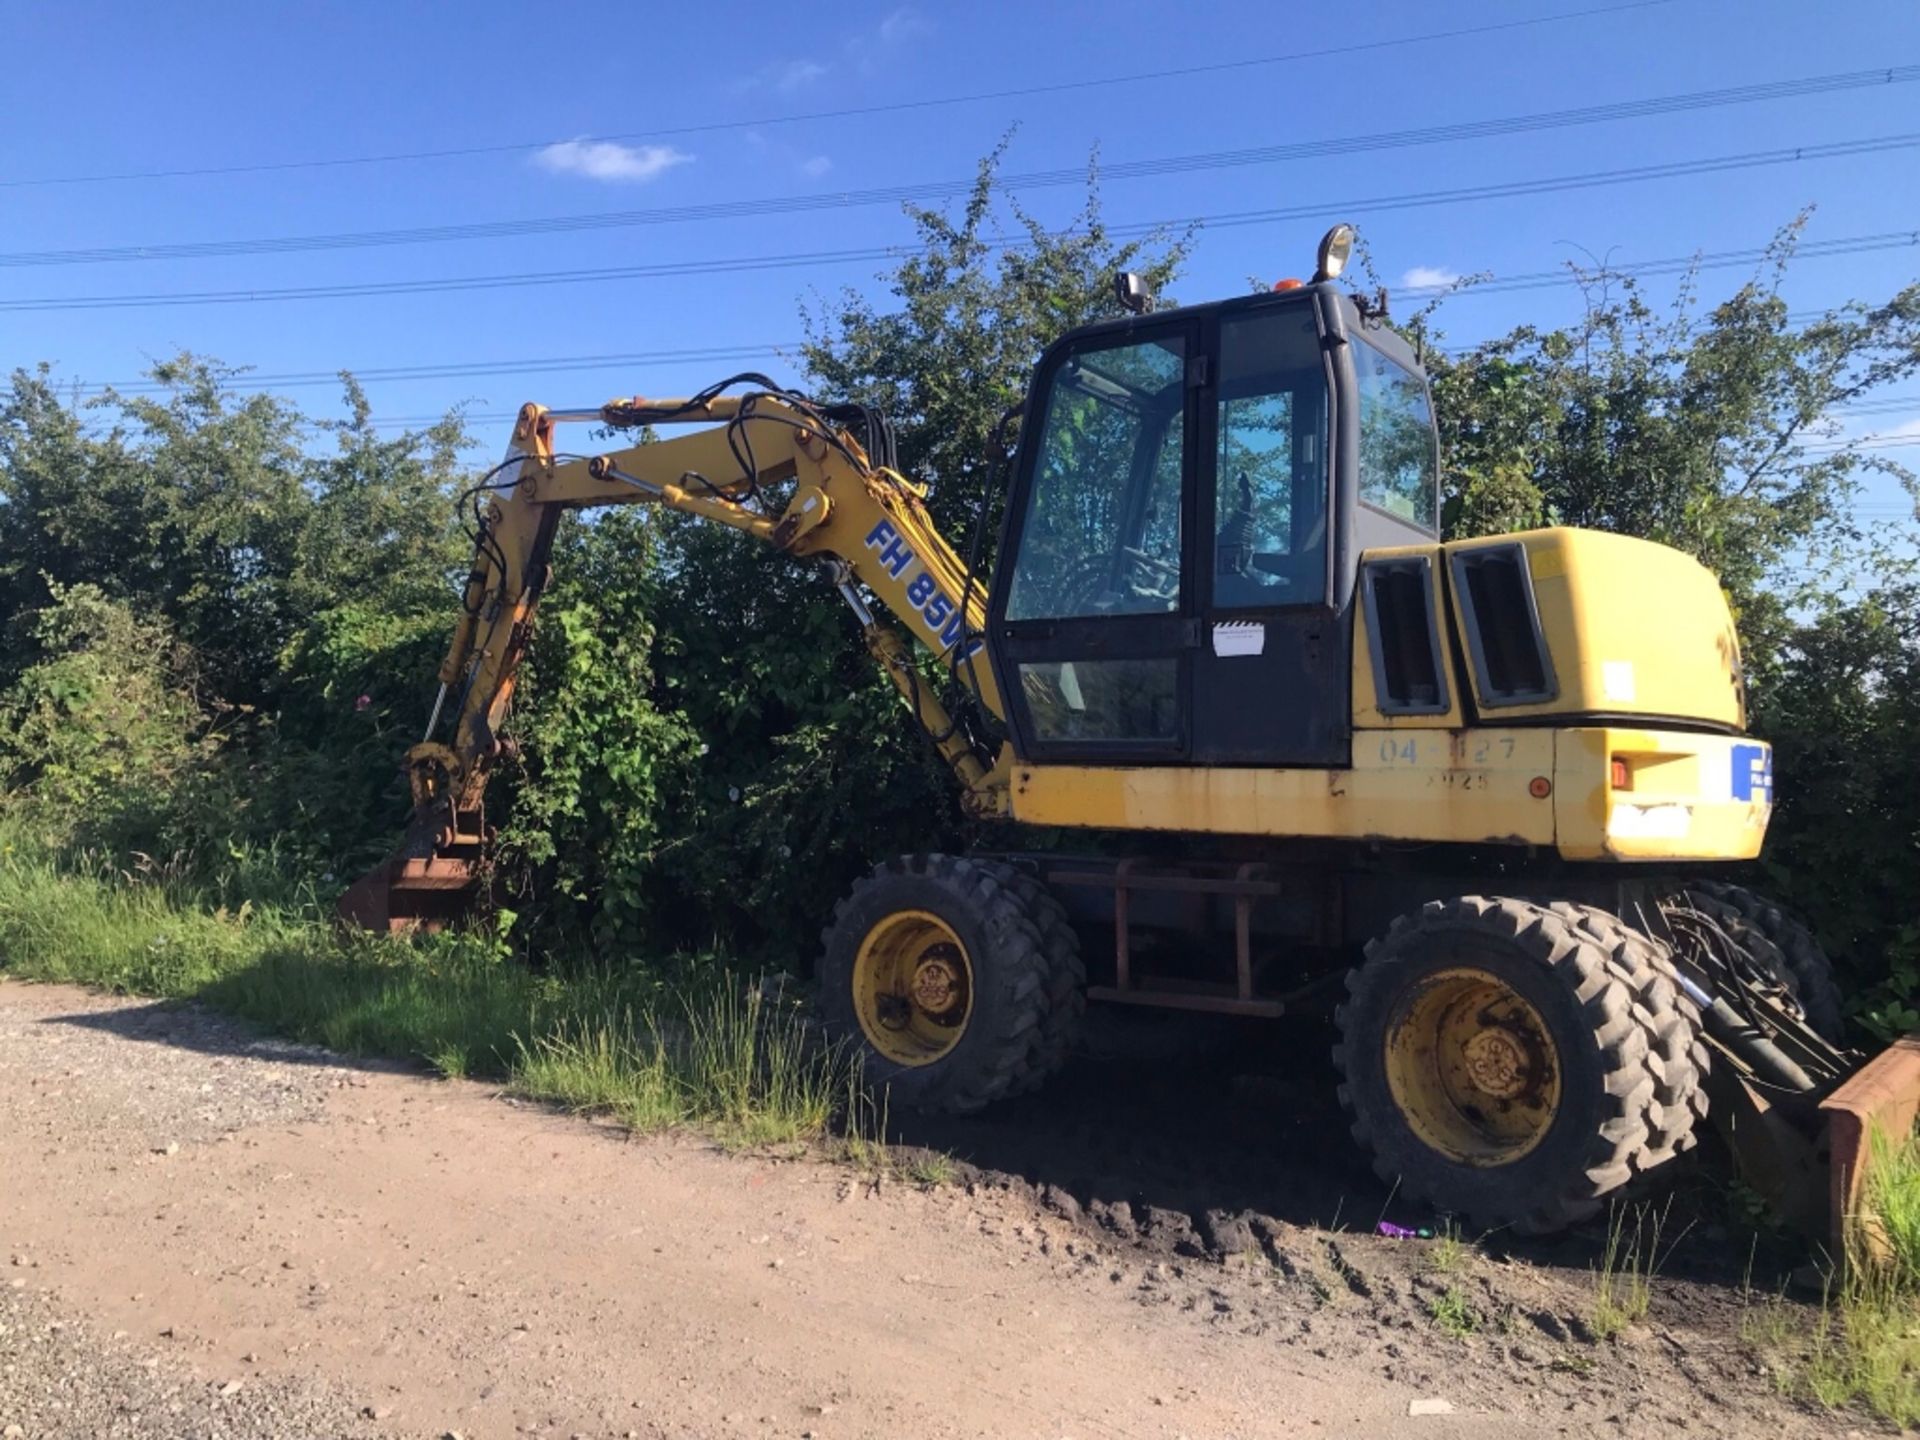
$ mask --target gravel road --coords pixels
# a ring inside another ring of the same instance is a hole
[[[201,1437],[206,1440],[279,1440],[292,1436],[375,1437],[383,1432],[324,1382],[257,1375],[245,1366],[229,1380],[204,1380],[193,1365],[119,1331],[104,1335],[33,1288],[15,1267],[15,1281],[0,1289],[0,1431],[7,1439],[86,1440],[128,1437]]]
[[[804,1156],[728,1155],[692,1136],[646,1139],[459,1084],[263,1040],[244,1026],[189,1008],[0,981],[0,1440],[93,1436],[520,1436],[940,1440],[1252,1440],[1256,1437],[1415,1435],[1425,1440],[1531,1440],[1572,1435],[1790,1437],[1842,1434],[1830,1417],[1783,1405],[1736,1338],[1733,1298],[1702,1290],[1657,1309],[1650,1327],[1603,1346],[1579,1339],[1580,1273],[1485,1254],[1446,1278],[1423,1271],[1418,1248],[1274,1220],[1175,1215],[1143,1203],[1088,1203],[1014,1173],[964,1170],[960,1184],[924,1189]],[[1482,1333],[1450,1339],[1433,1330],[1426,1308],[1439,1286],[1460,1286],[1489,1321]]]

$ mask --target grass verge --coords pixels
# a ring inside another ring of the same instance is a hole
[[[730,1144],[754,1145],[810,1139],[826,1132],[858,1081],[840,1055],[812,1041],[796,1009],[725,973],[675,986],[644,969],[574,965],[539,974],[506,959],[498,942],[479,934],[407,938],[338,933],[313,894],[239,899],[222,879],[198,884],[153,868],[122,869],[84,855],[61,860],[19,827],[0,822],[0,972],[22,979],[92,985],[127,993],[198,1002],[347,1055],[420,1059],[443,1074],[500,1080],[521,1094],[578,1109],[610,1113],[640,1131],[694,1125]]]
[[[1849,1262],[1843,1277],[1830,1278],[1812,1324],[1780,1297],[1768,1296],[1751,1303],[1741,1326],[1743,1340],[1774,1360],[1776,1383],[1783,1392],[1837,1410],[1857,1404],[1903,1429],[1920,1425],[1920,1138],[1896,1141],[1878,1133],[1870,1136],[1871,1162],[1859,1215],[1852,1217]]]

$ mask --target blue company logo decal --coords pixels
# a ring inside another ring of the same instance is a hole
[[[1737,743],[1731,749],[1731,792],[1734,799],[1742,801],[1757,801],[1770,804],[1773,798],[1772,757],[1770,746]]]
[[[938,641],[938,648],[943,653],[954,649],[965,630],[964,619],[954,602],[940,592],[932,575],[923,568],[905,581],[905,598]],[[879,553],[880,563],[895,580],[903,580],[918,558],[901,538],[892,524],[882,519],[865,538],[866,547]],[[976,633],[965,651],[968,658],[984,648],[984,638]]]

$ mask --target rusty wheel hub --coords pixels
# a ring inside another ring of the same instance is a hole
[[[1450,1161],[1484,1167],[1509,1164],[1533,1150],[1552,1128],[1561,1097],[1560,1057],[1542,1014],[1517,990],[1489,970],[1460,965],[1426,975],[1405,1000],[1386,1038],[1387,1081],[1395,1106],[1414,1135],[1431,1150]]]
[[[912,990],[914,1003],[923,1012],[934,1019],[946,1019],[962,1004],[964,997],[964,980],[959,956],[952,946],[941,945],[933,948],[921,961],[914,972]]]
[[[1479,1090],[1497,1099],[1512,1099],[1523,1093],[1527,1086],[1531,1067],[1525,1049],[1513,1036],[1503,1030],[1483,1030],[1471,1038],[1464,1047],[1465,1067],[1472,1082]]]
[[[972,1009],[974,978],[970,957],[952,926],[931,911],[903,910],[881,918],[868,933],[855,959],[852,985],[855,1008],[865,1039],[881,1056],[899,1065],[929,1065],[949,1054],[965,1032]]]

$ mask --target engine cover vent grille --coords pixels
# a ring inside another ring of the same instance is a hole
[[[1558,697],[1557,679],[1543,639],[1526,548],[1516,542],[1456,552],[1451,555],[1452,576],[1465,623],[1466,639],[1475,669],[1480,705],[1490,708],[1548,702]]]
[[[1388,715],[1445,714],[1451,707],[1433,598],[1433,566],[1427,556],[1366,562],[1362,572],[1366,602],[1365,613],[1378,709]]]

